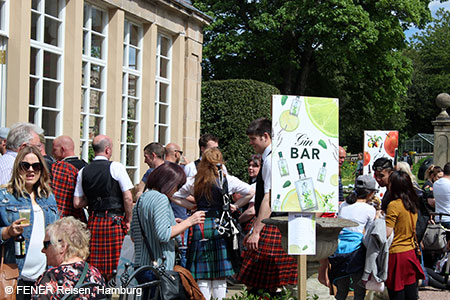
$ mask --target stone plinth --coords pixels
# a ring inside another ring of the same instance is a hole
[[[329,256],[335,252],[338,242],[338,236],[341,230],[345,227],[354,227],[358,225],[357,223],[346,219],[330,218],[316,218],[316,255],[308,255],[307,258],[308,262],[316,262]],[[288,216],[283,216],[281,217],[274,217],[262,220],[263,223],[277,226],[281,232],[282,238],[281,244],[284,250],[288,252]]]
[[[433,157],[434,164],[443,167],[446,163],[450,161],[450,118],[446,110],[450,105],[450,95],[446,93],[442,93],[437,96],[436,101],[436,105],[441,108],[441,112],[432,123],[434,127],[434,159]]]

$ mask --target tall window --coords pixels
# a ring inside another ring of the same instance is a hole
[[[159,33],[157,39],[157,50],[156,79],[155,111],[155,123],[154,128],[155,134],[154,139],[164,145],[170,142],[170,117],[171,83],[171,55],[172,41],[170,37]]]
[[[135,184],[139,182],[139,160],[140,132],[139,127],[141,115],[141,99],[142,55],[142,27],[125,20],[124,32],[123,71],[122,113],[121,123],[122,127],[121,132],[121,161],[126,167],[128,174]]]
[[[65,0],[33,0],[31,7],[30,76],[29,105],[29,122],[34,123],[44,129],[46,140],[46,150],[50,152],[52,145],[51,141],[57,136],[62,133],[62,91],[63,63],[64,27],[64,14]]]
[[[9,13],[9,0],[0,0],[0,127],[6,127],[6,67],[7,45],[8,35]]]
[[[93,154],[92,150],[89,146],[96,135],[105,133],[106,95],[107,34],[107,25],[108,17],[106,12],[86,3],[84,9],[83,38],[82,69],[82,88],[81,111],[81,117],[80,121],[81,127],[80,137],[81,143],[81,157],[87,161],[93,159]]]

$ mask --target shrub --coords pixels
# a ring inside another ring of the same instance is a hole
[[[252,80],[222,80],[220,81],[210,81],[202,83],[201,122],[201,134],[208,133],[215,135],[219,138],[219,146],[223,153],[227,168],[230,173],[246,181],[247,177],[247,158],[255,152],[249,144],[248,138],[245,132],[250,122],[259,117],[264,117],[271,118],[271,96],[274,94],[279,94],[279,90],[271,85]]]

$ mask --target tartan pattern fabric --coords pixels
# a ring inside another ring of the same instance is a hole
[[[191,226],[189,241],[189,248],[187,256],[187,269],[189,269],[196,280],[203,279],[212,279],[234,275],[233,267],[228,257],[227,246],[226,240],[221,236],[215,228],[216,227],[215,218],[206,218],[204,225],[204,237],[208,241],[201,241],[203,238],[199,225]]]
[[[92,214],[89,219],[88,224],[88,228],[91,233],[91,238],[89,247],[90,251],[90,255],[87,261],[98,269],[105,278],[115,270],[117,269],[121,249],[126,230],[126,226],[122,216],[106,217],[99,217]]]
[[[243,251],[242,255],[243,261],[241,269],[237,279],[242,283],[250,287],[262,288],[265,289],[279,287],[297,283],[297,262],[294,256],[290,256],[285,252],[281,246],[281,234],[276,226],[266,224],[261,232],[257,250],[251,250]]]
[[[60,215],[62,217],[69,216],[73,216],[78,219],[86,223],[87,221],[83,209],[77,209],[73,207],[73,197],[77,179],[78,169],[71,164],[63,161],[59,161],[54,163],[52,167],[52,185],[53,193],[55,197]]]

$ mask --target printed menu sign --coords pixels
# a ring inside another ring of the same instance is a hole
[[[336,212],[338,208],[338,152],[339,146],[338,133],[338,99],[328,98],[274,95],[272,106],[273,139],[272,144],[272,184],[271,203],[272,211],[279,212]]]
[[[316,236],[315,215],[307,213],[304,214],[300,213],[289,213],[288,226],[288,255],[315,255],[316,249]]]

